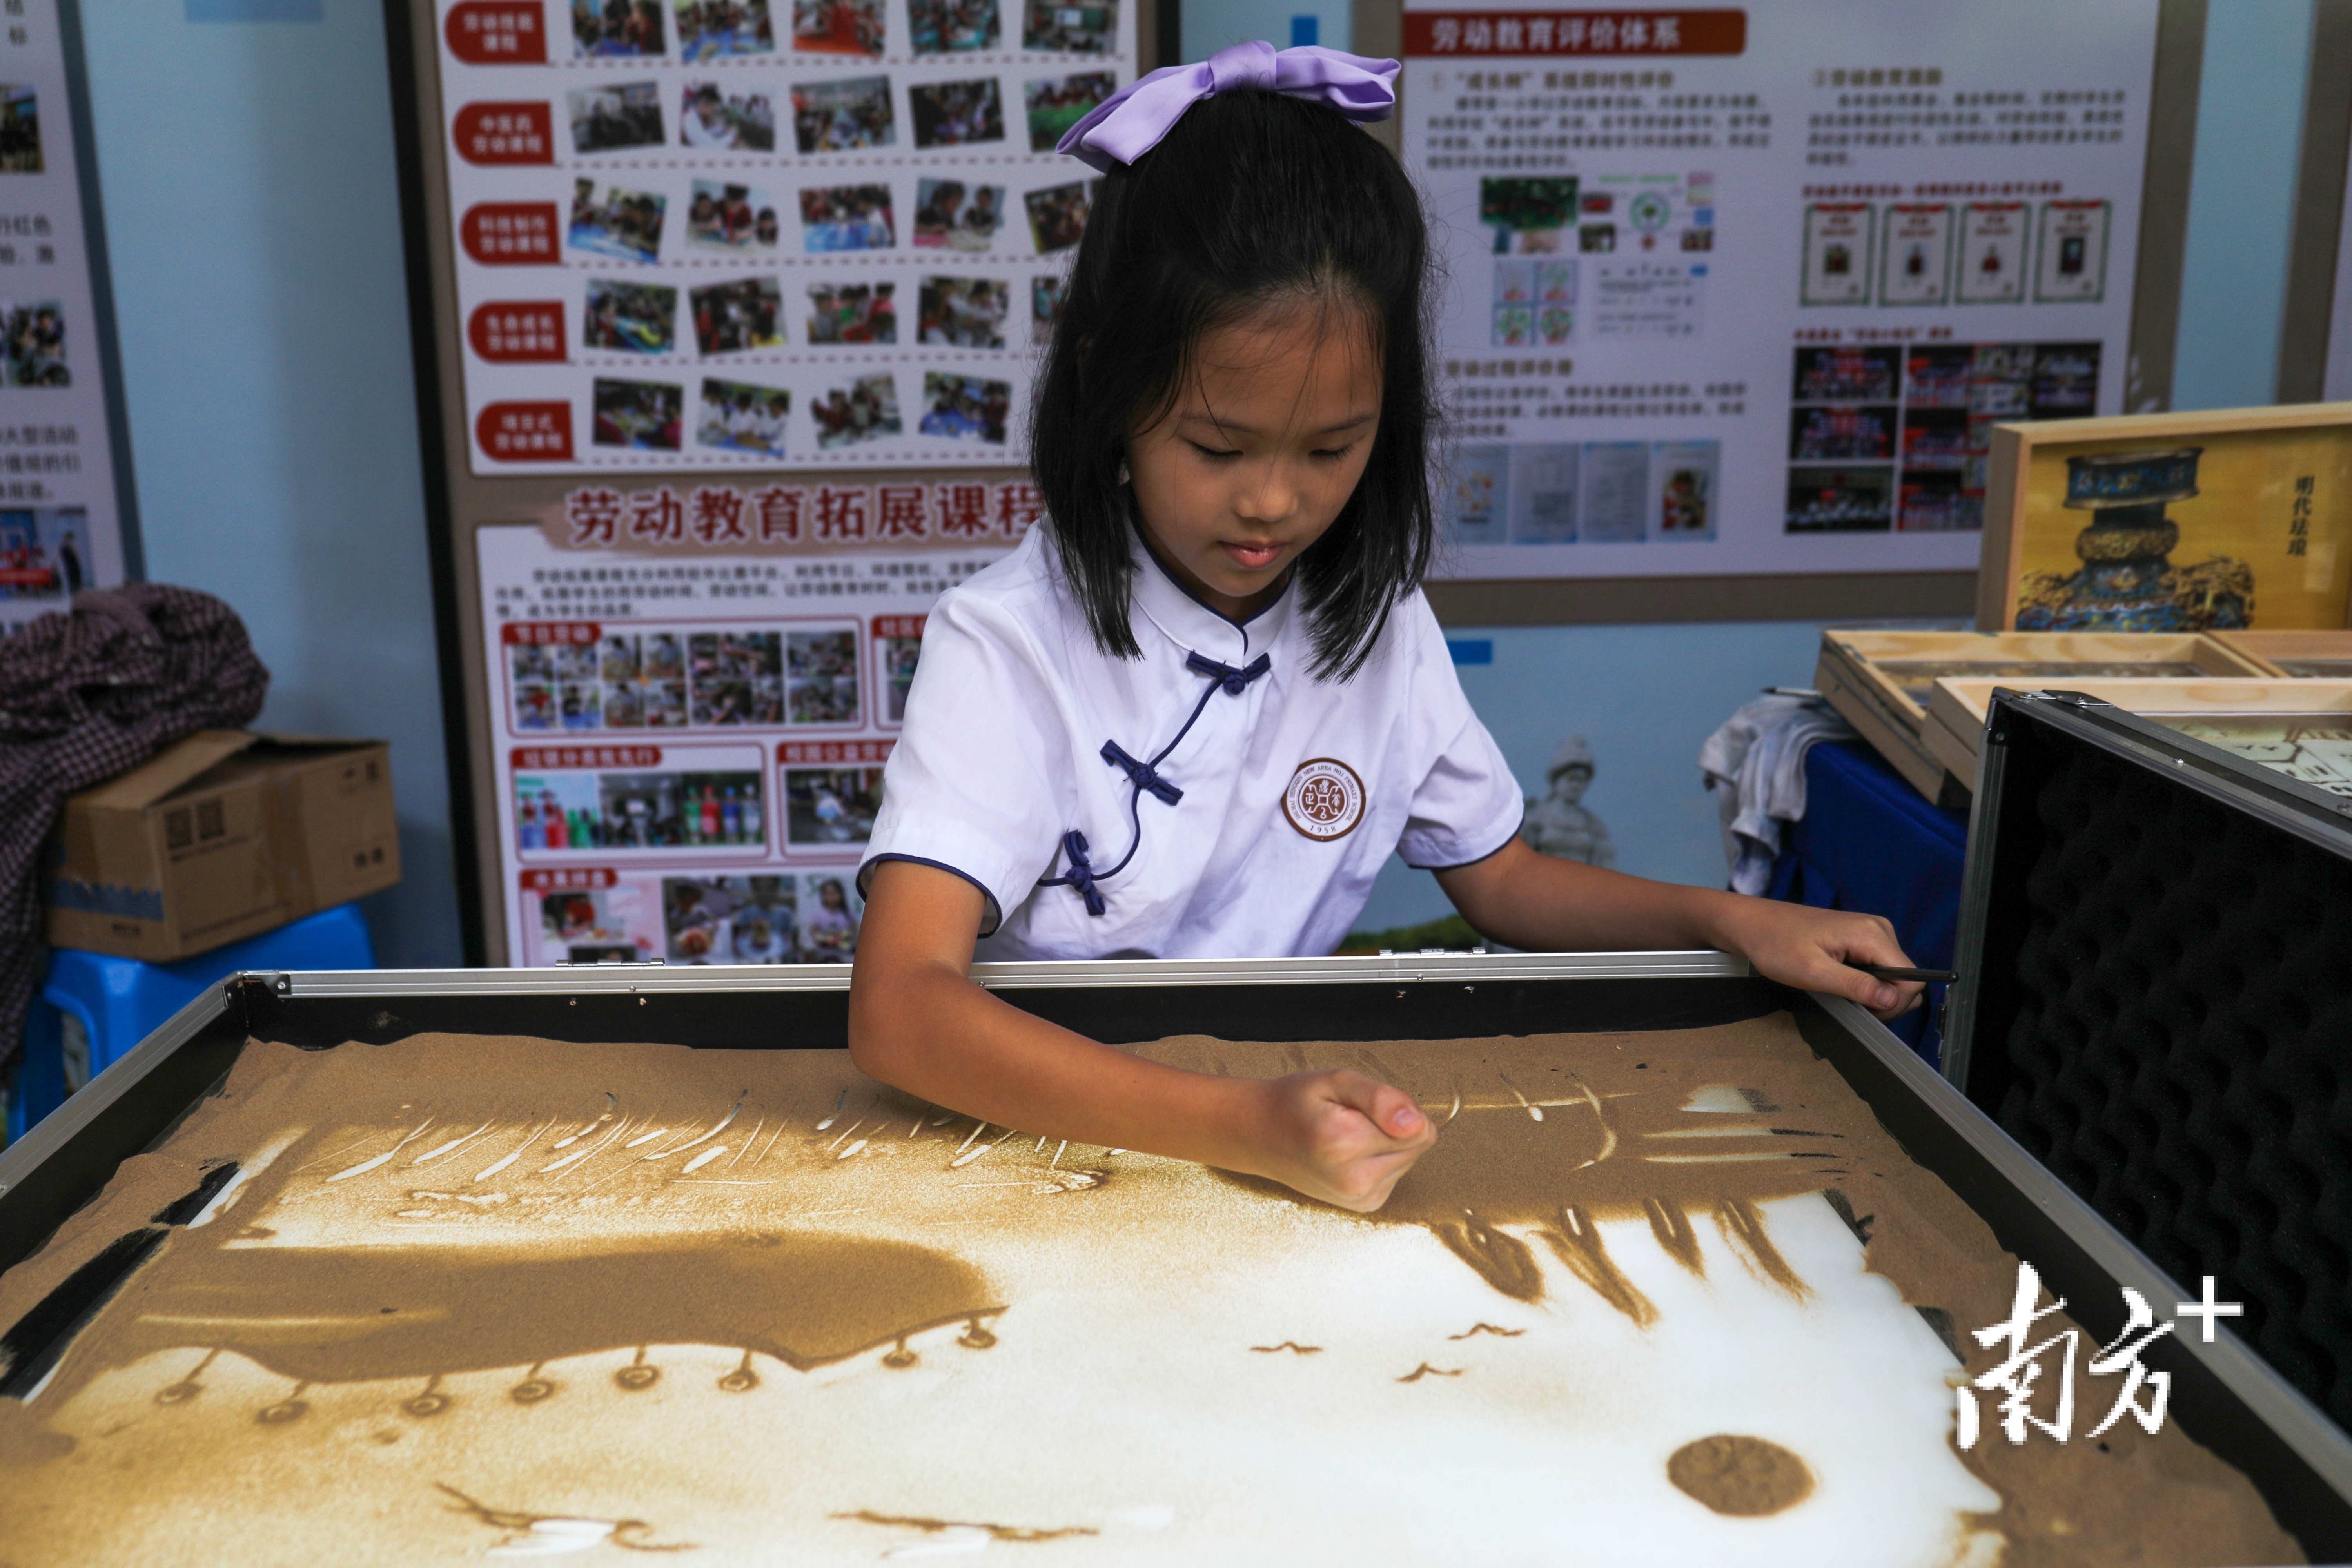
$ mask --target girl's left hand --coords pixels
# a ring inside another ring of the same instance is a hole
[[[1850,966],[1847,960],[1892,967],[1911,967],[1889,921],[1879,916],[1823,910],[1769,900],[1729,897],[1717,915],[1719,946],[1746,957],[1760,974],[1787,985],[1848,997],[1883,1019],[1891,1019],[1919,1005],[1926,987],[1918,982],[1885,982]]]

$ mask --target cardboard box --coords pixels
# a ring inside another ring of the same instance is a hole
[[[204,730],[160,753],[146,763],[67,801],[46,881],[49,943],[159,962],[173,961],[266,931],[396,883],[401,873],[387,745],[382,742]]]

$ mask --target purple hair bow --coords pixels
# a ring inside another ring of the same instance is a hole
[[[1232,46],[1196,64],[1159,68],[1125,88],[1087,114],[1062,137],[1056,148],[1106,173],[1118,163],[1131,163],[1159,143],[1191,106],[1216,93],[1238,88],[1258,88],[1318,101],[1356,122],[1385,120],[1394,110],[1398,60],[1363,58],[1312,45],[1279,50],[1260,40]]]

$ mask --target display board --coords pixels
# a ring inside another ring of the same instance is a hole
[[[1496,11],[1474,0],[1415,0],[1403,14],[1405,160],[1424,185],[1450,282],[1440,310],[1440,365],[1457,423],[1446,490],[1447,575],[1468,578],[1923,572],[1976,565],[1992,424],[2123,410],[2157,67],[2159,0],[2066,9],[2006,0],[1957,9],[1792,0],[1769,7]]]
[[[1086,221],[1090,171],[1052,151],[1062,132],[1134,73],[1133,4],[1068,5],[1033,0],[698,0],[668,9],[646,0],[544,5],[541,0],[467,0],[448,7],[441,37],[447,180],[458,241],[455,264],[474,471],[886,466],[1012,458],[1033,354],[1058,304],[1066,264]]]
[[[1135,73],[1156,12],[1131,0],[394,0],[389,9],[445,672],[471,960],[496,963],[845,960],[855,949],[855,868],[925,615],[940,590],[1009,550],[1038,515],[1036,491],[1019,467],[1029,374],[1087,215],[1092,170],[1051,150],[1064,129]]]
[[[137,573],[138,556],[93,156],[79,56],[78,16],[70,0],[9,0],[0,10],[0,636],[65,605],[81,588],[116,584]]]

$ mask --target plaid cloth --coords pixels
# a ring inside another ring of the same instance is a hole
[[[45,972],[42,858],[67,796],[114,777],[201,728],[241,728],[258,715],[269,674],[252,650],[245,626],[228,605],[200,592],[156,584],[78,594],[69,613],[43,615],[16,637],[0,637],[0,1075],[5,1075],[21,1051],[26,1012]]]

